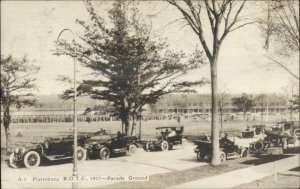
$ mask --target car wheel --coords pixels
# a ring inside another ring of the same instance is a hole
[[[248,150],[246,148],[242,150],[241,157],[247,157],[248,154]]]
[[[100,152],[100,158],[103,159],[109,159],[110,155],[110,150],[106,147],[105,147],[101,149]]]
[[[26,168],[35,168],[39,166],[40,162],[40,156],[37,152],[33,151],[29,151],[28,154],[27,152],[24,158],[24,164]]]
[[[300,129],[295,129],[294,132],[294,136],[298,138],[299,140],[300,134]]]
[[[260,152],[262,149],[263,151],[264,145],[265,144],[261,141],[257,141],[254,145],[255,146],[253,146],[255,151]]]
[[[225,162],[226,160],[226,156],[225,152],[220,152],[220,160],[221,162]]]
[[[288,145],[287,139],[285,139],[282,141],[282,145],[283,149],[287,149]]]
[[[128,147],[127,154],[128,155],[132,155],[136,153],[136,149],[137,149],[136,145],[132,144]]]
[[[147,142],[145,145],[144,149],[146,149],[144,150],[149,152],[150,150],[150,142]]]
[[[17,163],[17,158],[15,153],[12,153],[9,158],[9,166],[12,168],[18,168]]]
[[[197,152],[196,157],[197,155],[197,160],[200,161],[202,161],[205,157],[201,152]]]
[[[164,151],[168,151],[169,149],[169,145],[167,141],[162,141],[161,146],[161,150]]]
[[[87,153],[85,149],[80,146],[78,146],[77,149],[77,158],[79,162],[85,161],[87,157]]]
[[[187,144],[188,142],[186,138],[182,138],[181,144],[183,149]]]

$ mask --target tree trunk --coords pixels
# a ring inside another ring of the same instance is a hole
[[[211,86],[212,96],[211,94],[212,102],[212,120],[211,125],[212,131],[211,129],[212,143],[212,158],[211,163],[212,165],[216,165],[220,164],[219,149],[219,134],[218,115],[218,104],[217,106],[218,100],[218,96],[217,69],[217,55],[210,64],[211,66]]]
[[[129,130],[129,109],[128,102],[125,96],[123,99],[123,102],[120,114],[121,115],[121,119],[124,124],[125,135],[128,136]]]
[[[131,133],[131,137],[133,135],[133,131],[134,131],[136,125],[135,121],[136,115],[135,117],[135,112],[132,117],[132,122]]]
[[[222,136],[223,130],[223,112],[222,108],[220,108],[220,112],[221,122],[221,132],[220,132]]]
[[[3,123],[5,131],[6,137],[6,149],[8,149],[9,148],[11,143],[11,139],[10,135],[9,128],[11,121],[10,110],[9,105],[8,105],[4,107],[3,118]]]
[[[10,135],[9,128],[5,128],[6,140],[6,150],[9,149],[9,148],[11,144],[11,139]]]
[[[264,107],[262,105],[261,116],[261,125],[263,122],[263,117]]]
[[[124,119],[124,123],[125,129],[124,127],[125,133],[125,135],[128,136],[129,128],[129,117],[125,117]]]

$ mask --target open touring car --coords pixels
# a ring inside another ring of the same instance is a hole
[[[156,130],[160,131],[157,135],[155,140],[150,140],[146,142],[145,147],[144,147],[146,151],[150,151],[159,150],[166,151],[170,150],[176,145],[180,145],[185,143],[188,141],[183,137],[184,127],[185,126],[167,126],[163,127],[157,127]]]
[[[53,137],[44,137],[42,136],[32,137],[27,141],[23,141],[17,144],[11,149],[10,148],[9,164],[11,167],[16,168],[23,165],[28,168],[33,168],[38,167],[43,160],[48,160],[53,161],[51,160],[73,159],[73,144],[74,140],[72,134],[67,136]],[[83,147],[84,142],[88,136],[84,135],[85,136],[78,136],[77,157],[79,161],[84,161],[86,158],[86,152]]]

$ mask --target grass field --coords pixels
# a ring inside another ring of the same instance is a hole
[[[24,136],[24,138],[36,136],[56,136],[61,135],[72,134],[73,122],[67,123],[29,123],[15,124],[11,124],[10,131],[12,138],[12,144],[18,139],[15,137],[18,131],[21,130]],[[110,122],[93,122],[89,123],[85,122],[81,122],[77,123],[78,133],[89,133],[97,131],[101,128],[111,131],[111,133],[116,133],[117,131],[121,131],[121,121],[112,121]],[[196,136],[200,136],[206,134],[210,135],[211,129],[210,122],[197,122],[190,120],[183,120],[180,124],[185,126],[184,135],[189,136],[192,140]],[[179,124],[174,120],[152,120],[150,121],[142,121],[142,139],[146,139],[154,137],[157,134],[155,128],[161,126],[175,126]],[[223,123],[223,128],[224,132],[236,132],[237,135],[240,131],[245,130],[246,126],[254,123],[238,122]],[[5,147],[5,136],[4,132],[1,132],[1,145]],[[134,131],[134,135],[138,135],[138,129]],[[4,129],[1,126],[1,131]]]

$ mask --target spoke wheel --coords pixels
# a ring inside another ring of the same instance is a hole
[[[163,141],[161,144],[161,150],[164,151],[168,151],[169,149],[169,145],[167,141]]]
[[[77,158],[79,162],[85,161],[87,157],[87,154],[85,149],[80,146],[78,146],[77,149]]]
[[[196,156],[198,161],[202,161],[205,157],[201,152],[197,152]]]
[[[247,157],[248,153],[248,150],[247,149],[243,149],[241,157]]]
[[[264,145],[262,141],[257,141],[254,145],[254,150],[258,152],[260,152],[262,149],[263,151]]]
[[[39,166],[40,162],[40,156],[37,152],[33,151],[29,151],[28,154],[27,152],[24,158],[24,164],[26,168],[35,168]]]
[[[12,153],[9,158],[9,166],[13,168],[18,168],[17,163],[17,158],[15,153]]]
[[[189,143],[188,142],[186,138],[182,138],[181,144],[182,148],[187,147],[185,146]]]
[[[295,129],[294,132],[294,136],[298,138],[300,137],[300,129]]]
[[[286,139],[282,141],[282,145],[283,149],[287,149],[288,145],[288,143]]]
[[[226,160],[226,156],[225,152],[220,152],[220,160],[221,162],[225,162]]]
[[[110,150],[106,147],[105,147],[101,149],[100,152],[100,158],[103,159],[109,159],[110,155]]]
[[[147,142],[145,145],[145,150],[147,151],[151,151],[150,146],[150,142]]]
[[[136,145],[132,144],[128,147],[127,155],[131,155],[135,154],[137,149]]]

